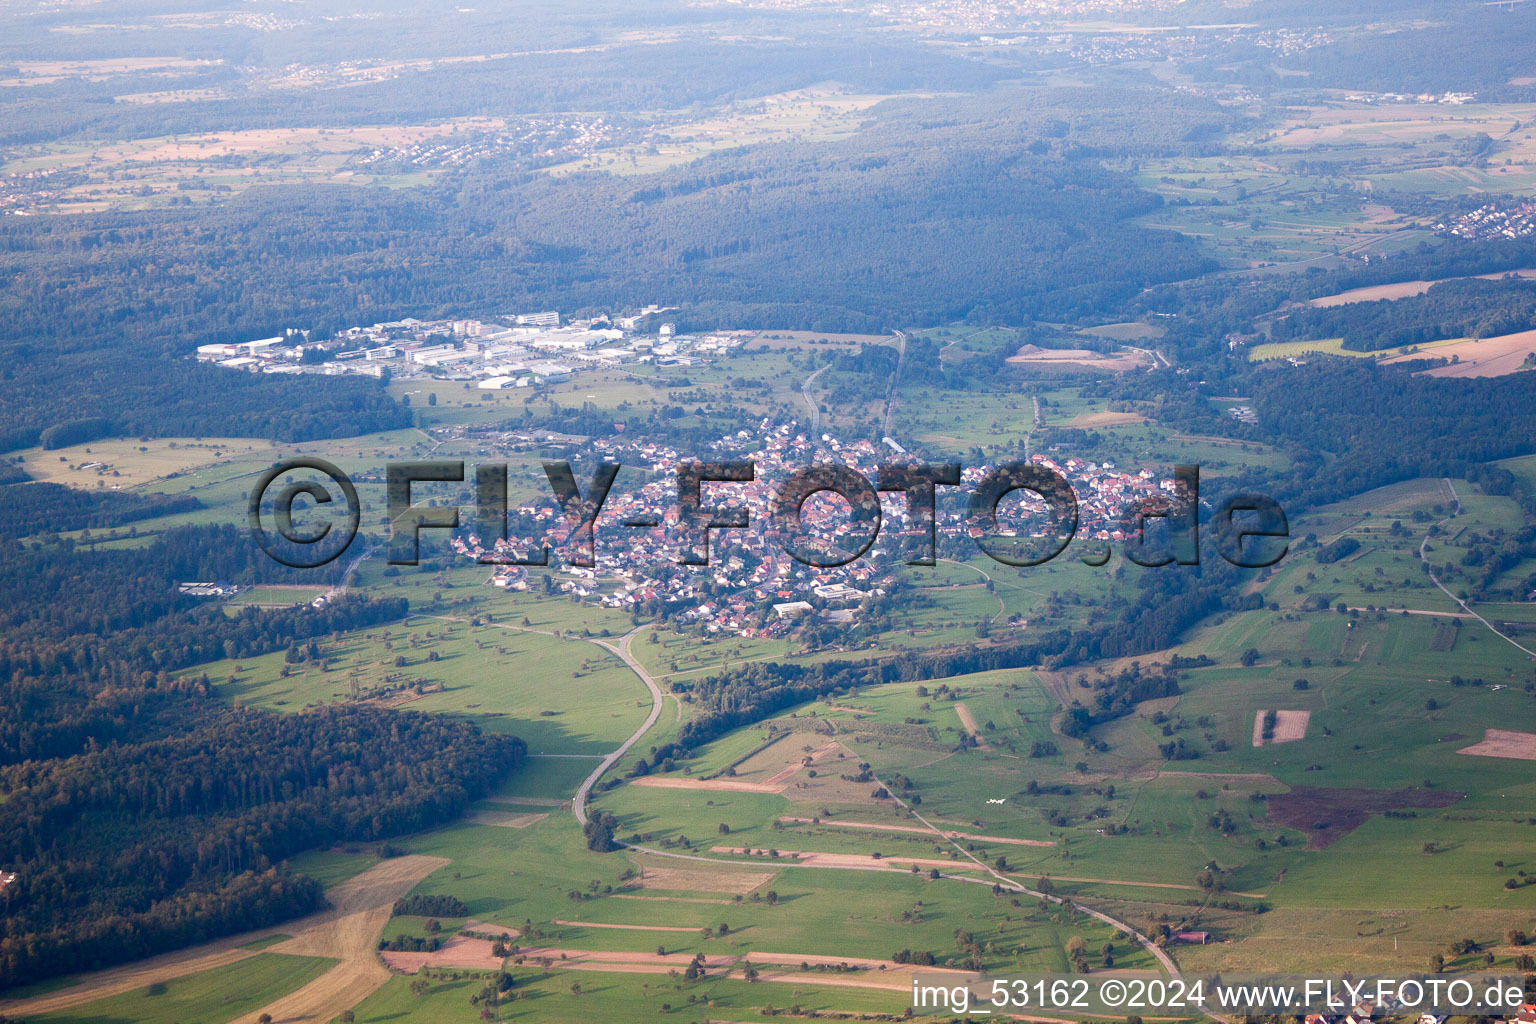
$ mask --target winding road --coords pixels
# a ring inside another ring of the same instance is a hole
[[[1495,634],[1531,657],[1536,658],[1536,653],[1499,630],[1469,606],[1466,602],[1451,591],[1440,581],[1427,557],[1426,552],[1429,536],[1427,532],[1419,548],[1419,555],[1431,579],[1441,591],[1463,609],[1466,614],[1480,622]],[[1448,522],[1461,514],[1463,510],[1460,500],[1450,479],[1445,477],[1445,482],[1455,503],[1455,512],[1434,525],[1437,526]]]
[[[832,364],[828,363],[811,373],[804,381],[801,388],[802,395],[809,410],[811,418],[810,431],[813,436],[819,431],[820,421],[820,412],[819,407],[811,392],[811,387],[816,378],[828,369]]]
[[[882,425],[882,434],[887,437],[891,436],[891,428],[904,361],[907,341],[907,336],[903,331],[892,329],[898,340],[898,359],[891,381],[887,397],[885,414]]]
[[[997,884],[1005,889],[1052,902],[1086,914],[1119,931],[1138,943],[1151,954],[1171,977],[1180,977],[1178,966],[1167,952],[1129,923],[1063,897],[1032,889],[1003,874],[984,862],[898,797],[876,776],[873,782],[891,794],[891,798],[938,838],[954,847],[960,854],[980,867],[992,880],[945,874],[946,879],[983,884]],[[595,639],[588,640],[619,656],[652,692],[653,706],[644,724],[613,752],[605,757],[598,767],[583,780],[572,802],[572,810],[578,822],[584,827],[588,820],[587,805],[592,786],[640,740],[658,720],[663,704],[663,695],[657,683],[629,652],[630,641],[645,627],[638,627],[614,643]],[[674,859],[711,863],[735,863],[696,854],[683,854],[620,841],[619,845],[642,853]],[[899,869],[850,865],[825,865],[822,869],[833,868],[851,870],[904,870]],[[1205,1010],[1210,1019],[1225,1024],[1227,1019]]]
[[[645,627],[637,627],[619,639],[616,644],[596,639],[589,641],[618,656],[640,679],[650,691],[654,703],[644,723],[614,751],[606,756],[592,772],[583,780],[573,799],[572,808],[578,823],[585,827],[588,820],[586,805],[593,785],[649,731],[659,718],[664,703],[662,691],[650,675],[629,652],[630,641]]]

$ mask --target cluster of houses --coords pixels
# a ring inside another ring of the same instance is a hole
[[[1435,224],[1434,229],[1438,234],[1472,240],[1486,240],[1529,237],[1536,233],[1536,199],[1511,205],[1487,204],[1451,220]]]
[[[1377,1003],[1364,1002],[1351,1007],[1344,1005],[1342,1000],[1337,1000],[1330,1013],[1305,1015],[1302,1024],[1377,1024],[1385,1017],[1391,1017],[1401,1007],[1389,997]],[[1516,1014],[1506,1019],[1502,1024],[1536,1024],[1536,1004],[1524,1003]],[[1448,1018],[1445,1014],[1427,1012],[1417,1016],[1417,1024],[1445,1024]]]
[[[588,157],[598,148],[609,143],[614,133],[612,125],[600,115],[545,115],[528,117],[499,130],[444,135],[390,147],[379,147],[352,162],[359,168],[374,167],[457,168],[490,158],[506,160],[529,156],[544,163],[557,158],[576,159]]]
[[[892,539],[917,536],[922,526],[900,492],[881,492],[881,532],[864,556],[840,566],[824,568],[805,564],[788,553],[787,541],[845,551],[854,549],[865,528],[851,524],[848,504],[825,494],[804,502],[795,538],[781,535],[770,515],[776,491],[791,475],[817,463],[840,463],[875,481],[879,465],[901,459],[899,444],[862,441],[846,443],[826,434],[814,439],[794,420],[781,424],[764,419],[755,431],[741,430],[697,452],[684,452],[664,443],[625,434],[591,440],[585,445],[590,456],[648,472],[648,481],[626,489],[622,471],[603,505],[594,535],[594,567],[564,566],[549,577],[558,591],[613,607],[672,608],[673,619],[711,632],[756,636],[784,636],[807,616],[841,624],[854,623],[867,602],[887,594],[899,554]],[[1037,453],[1032,460],[1071,481],[1079,503],[1079,536],[1125,540],[1127,510],[1154,495],[1171,494],[1174,484],[1146,470],[1123,472],[1113,465],[1070,458],[1060,463]],[[705,484],[705,505],[747,510],[750,527],[712,532],[708,566],[681,566],[675,475],[679,463],[691,459],[753,462],[756,479],[745,483]],[[459,555],[478,560],[528,561],[549,546],[554,564],[575,526],[550,495],[516,509],[516,521],[532,528],[530,535],[501,540],[468,533],[451,542]],[[940,536],[974,536],[980,528],[968,518],[967,497],[990,471],[989,465],[963,468],[960,487],[939,489],[934,528]],[[999,514],[1001,535],[1028,536],[1029,517],[1046,509],[1029,491],[1014,515]],[[525,568],[507,563],[494,570],[493,585],[514,591],[533,585]],[[622,526],[635,521],[655,522],[657,527]]]

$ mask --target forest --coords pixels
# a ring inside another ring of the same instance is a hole
[[[1276,476],[1273,496],[1311,508],[1396,481],[1418,477],[1463,476],[1472,465],[1528,452],[1530,438],[1536,435],[1536,399],[1525,376],[1440,379],[1414,376],[1399,369],[1339,358],[1300,367],[1266,367],[1252,373],[1253,406],[1263,425],[1258,434],[1287,443],[1300,464],[1292,472]]]
[[[52,482],[0,483],[0,538],[103,529],[161,516],[190,511],[203,507],[197,496],[117,491],[88,491]]]
[[[321,906],[318,885],[283,870],[282,861],[307,848],[343,839],[373,841],[449,821],[523,760],[522,742],[439,717],[363,707],[323,708],[290,715],[234,708],[214,697],[215,680],[181,674],[196,663],[263,653],[404,616],[405,600],[342,596],[323,608],[245,609],[235,616],[176,591],[178,579],[280,582],[298,574],[271,561],[235,527],[211,526],[170,529],[143,549],[86,551],[68,543],[25,549],[11,540],[0,563],[0,588],[29,597],[0,607],[0,768],[0,861],[19,876],[0,901],[0,987],[128,960],[311,911]]]
[[[68,354],[42,354],[25,339],[10,350],[23,362],[0,374],[0,452],[41,445],[50,448],[82,443],[104,436],[177,437],[253,437],[293,441],[346,436],[410,426],[412,414],[389,397],[377,381],[360,378],[322,378],[311,375],[255,375],[178,358],[145,356],[139,352],[106,346]],[[67,339],[55,339],[61,349],[70,345]],[[93,412],[82,418],[82,408]]]
[[[185,358],[198,344],[251,340],[297,324],[321,331],[408,315],[488,315],[519,307],[620,310],[655,301],[691,307],[690,316],[712,326],[866,331],[968,318],[999,322],[1090,315],[1135,296],[1148,286],[1192,276],[1212,267],[1190,238],[1132,223],[1161,202],[1073,141],[1074,115],[1038,98],[1016,101],[1040,125],[1034,137],[1006,114],[965,105],[901,104],[846,141],[778,144],[715,153],[695,164],[657,173],[642,186],[627,178],[588,172],[551,179],[480,166],[438,189],[389,192],[342,186],[253,189],[219,207],[0,220],[0,450],[30,446],[54,426],[75,440],[95,433],[251,436],[298,440],[406,426],[411,419],[372,382],[252,377],[193,364]],[[1126,144],[1153,143],[1155,119]]]
[[[190,942],[269,924],[322,906],[317,885],[273,866],[301,850],[338,841],[370,841],[445,824],[521,763],[524,747],[516,738],[481,734],[475,727],[439,716],[361,708],[319,709],[292,715],[209,707],[191,731],[147,742],[120,742],[73,757],[15,765],[0,774],[9,799],[0,806],[0,859],[17,875],[0,912],[0,987],[146,956]]]
[[[1275,341],[1340,337],[1345,349],[1365,352],[1464,337],[1487,338],[1536,328],[1536,282],[1521,280],[1490,280],[1468,278],[1438,282],[1421,295],[1394,299],[1299,310],[1275,319],[1270,332]]]

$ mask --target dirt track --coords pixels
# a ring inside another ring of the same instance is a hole
[[[18,1018],[58,1011],[147,986],[230,964],[258,954],[239,946],[283,933],[296,936],[267,948],[261,951],[340,959],[340,963],[307,986],[239,1019],[233,1024],[253,1024],[262,1012],[271,1013],[275,1022],[326,1021],[354,1005],[388,979],[389,974],[376,959],[374,947],[395,902],[430,873],[449,863],[446,859],[414,855],[390,859],[327,891],[332,909],[307,917],[85,976],[79,985],[34,998],[0,1004],[0,1012]]]
[[[969,870],[972,866],[966,862],[949,859],[943,859],[912,857],[899,854],[877,857],[870,855],[805,851],[779,850],[779,857],[803,866],[862,868],[883,869],[904,868],[916,865],[922,868],[937,868],[948,871]],[[744,847],[712,846],[709,852],[742,855],[749,853]]]
[[[270,1014],[274,1022],[327,1022],[358,1003],[390,979],[390,972],[377,960],[376,943],[391,914],[393,903],[428,875],[452,862],[444,858],[413,855],[388,860],[329,891],[328,895],[335,908],[328,919],[300,933],[292,940],[270,947],[270,951],[315,956],[340,957],[341,963],[303,988],[237,1020],[232,1024],[255,1024],[262,1013]]]
[[[989,752],[992,748],[985,738],[974,716],[964,701],[955,703],[956,711],[962,725],[970,734],[977,744],[978,749]]]
[[[815,985],[910,990],[913,973],[950,975],[958,979],[973,977],[965,972],[941,967],[915,967],[877,959],[809,954],[754,951],[743,954],[707,954],[704,967],[712,971],[726,971],[749,962],[760,969],[760,980],[801,982]],[[548,959],[560,970],[585,970],[615,973],[664,973],[683,970],[693,958],[691,954],[588,950],[562,947],[519,948],[518,955],[532,961]],[[490,943],[480,940],[455,940],[436,953],[389,953],[384,956],[397,969],[414,975],[424,967],[449,968],[496,969],[502,961],[489,956]],[[796,969],[800,964],[854,967],[864,973],[846,975],[810,973],[800,970],[762,970],[767,964]],[[277,1024],[282,1024],[282,1018],[274,1017]]]
[[[828,820],[813,821],[813,819],[801,817],[780,817],[780,821],[785,823],[808,824],[837,828],[896,832],[900,833],[931,834],[929,830],[921,827],[859,822]],[[945,838],[958,839],[1014,845],[1042,847],[1055,846],[1054,841],[1022,839],[984,835],[968,832],[947,830],[942,833]]]

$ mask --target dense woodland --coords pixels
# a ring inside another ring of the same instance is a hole
[[[1525,375],[1490,378],[1428,378],[1341,358],[1297,367],[1267,367],[1252,373],[1253,405],[1263,425],[1254,432],[1287,443],[1301,465],[1273,482],[1276,494],[1308,508],[1397,481],[1424,476],[1463,476],[1475,464],[1530,452],[1530,439],[1536,436],[1536,395]]]
[[[1299,310],[1276,319],[1270,331],[1274,340],[1343,338],[1343,347],[1354,351],[1371,351],[1461,337],[1487,338],[1536,328],[1536,282],[1520,280],[1496,281],[1473,278],[1438,282],[1420,296]]]
[[[50,482],[0,483],[0,538],[30,536],[41,533],[60,533],[113,527],[151,518],[199,509],[203,505],[198,498],[190,494],[174,495],[120,491],[90,491]]]
[[[404,315],[493,314],[511,307],[623,309],[654,301],[685,306],[702,325],[873,331],[968,317],[997,322],[1087,315],[1129,299],[1150,285],[1188,277],[1211,267],[1189,238],[1132,224],[1161,201],[1103,166],[1092,143],[1105,144],[1104,128],[1090,128],[1089,97],[1027,94],[992,105],[907,101],[845,141],[730,150],[643,180],[591,173],[549,179],[480,166],[432,191],[388,192],[347,187],[254,189],[218,207],[0,220],[0,449],[33,445],[53,427],[55,444],[105,434],[260,436],[294,440],[406,426],[411,418],[371,382],[241,376],[185,359],[198,344],[247,340],[298,325],[324,331]],[[1162,121],[1149,111],[1143,124],[1128,116],[1122,145],[1155,146]],[[1180,113],[1222,124],[1221,108],[1189,100]]]
[[[231,526],[169,530],[143,549],[87,551],[66,544],[33,549],[11,544],[0,561],[0,590],[27,597],[0,606],[0,733],[0,862],[19,876],[0,900],[0,987],[125,960],[315,910],[322,899],[314,882],[282,871],[281,861],[301,850],[340,839],[373,840],[446,822],[522,761],[522,742],[441,718],[369,708],[321,709],[287,716],[234,708],[212,695],[217,681],[178,673],[213,659],[248,657],[403,616],[404,600],[342,597],[324,608],[248,609],[235,616],[176,591],[177,580],[277,581],[295,578]]]
[[[43,352],[26,339],[5,348],[14,361],[0,376],[0,451],[43,445],[52,449],[108,436],[181,437],[185,436],[254,437],[291,441],[345,436],[411,425],[411,413],[390,399],[378,382],[359,378],[324,379],[306,375],[253,375],[178,358],[143,356],[158,345],[129,348],[120,335],[110,342],[67,354],[58,350],[71,344],[58,338],[47,339],[52,352]],[[259,336],[245,331],[231,336],[247,341]]]
[[[344,840],[367,841],[425,829],[451,820],[522,760],[523,745],[514,738],[480,734],[474,726],[439,716],[361,708],[320,709],[287,716],[210,706],[197,715],[188,731],[148,742],[120,742],[73,757],[16,765],[0,774],[8,799],[0,808],[0,859],[19,879],[6,890],[0,926],[0,986],[120,962],[228,932],[265,925],[323,905],[314,882],[273,869],[274,864],[307,848]]]

